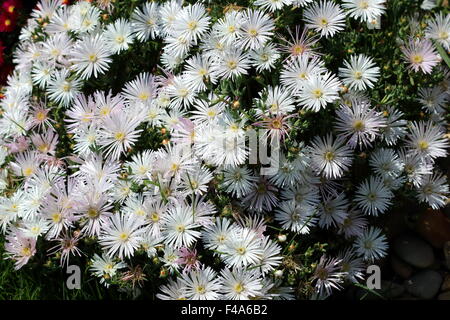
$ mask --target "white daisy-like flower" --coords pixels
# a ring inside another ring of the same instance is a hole
[[[209,267],[198,270],[193,270],[188,273],[182,274],[180,281],[183,286],[183,290],[186,298],[190,300],[219,300],[221,297],[220,290],[222,289],[222,285],[215,271]]]
[[[348,214],[348,203],[343,193],[333,196],[335,195],[328,195],[324,197],[322,202],[319,206],[319,221],[318,223],[320,227],[328,229],[331,226],[335,226],[343,224]]]
[[[51,78],[48,83],[47,92],[50,99],[67,107],[72,101],[76,95],[80,92],[81,86],[81,81],[75,78],[71,77],[69,69],[62,69],[61,71],[55,72]]]
[[[450,15],[446,14],[445,16],[441,11],[429,22],[425,32],[427,37],[435,40],[441,44],[447,51],[450,50]]]
[[[223,54],[220,59],[220,63],[218,67],[218,75],[226,79],[230,79],[234,80],[235,78],[239,76],[248,74],[248,69],[250,69],[250,62],[249,55],[241,50],[237,48],[226,50]]]
[[[322,2],[317,2],[311,6],[307,7],[304,12],[304,18],[307,28],[313,29],[317,32],[319,32],[321,37],[333,37],[337,33],[343,30],[345,26],[345,14],[339,5],[333,2],[329,1],[320,1]]]
[[[197,4],[185,6],[177,15],[173,25],[173,31],[175,36],[178,37],[180,36],[186,39],[187,41],[195,43],[207,32],[209,25],[210,21],[210,17],[206,14],[205,7],[200,3],[195,3]]]
[[[256,270],[251,271],[241,268],[236,268],[231,270],[228,268],[224,268],[221,272],[220,277],[220,281],[222,284],[222,291],[224,299],[233,300],[249,300],[258,296],[262,294],[262,285],[261,281],[260,276]]]
[[[111,155],[114,159],[118,159],[120,155],[127,152],[136,142],[139,136],[139,134],[142,130],[136,128],[141,124],[142,119],[136,116],[123,113],[114,114],[105,119],[103,123],[105,125],[101,129],[101,139],[98,144],[106,150],[106,155]]]
[[[445,206],[448,199],[449,191],[449,187],[447,183],[447,177],[437,172],[432,173],[424,176],[417,187],[418,192],[417,197],[420,202],[425,202],[429,204],[433,209],[438,209]]]
[[[304,234],[309,234],[312,227],[316,225],[318,219],[314,216],[316,212],[315,208],[309,205],[305,204],[296,204],[293,200],[282,202],[279,207],[275,212],[275,220],[279,222],[283,229],[292,231],[297,233]]]
[[[103,33],[103,38],[104,36],[106,46],[111,50],[111,52],[116,54],[128,49],[130,44],[132,43],[134,38],[133,35],[133,31],[131,23],[124,19],[121,18],[108,25]]]
[[[353,246],[357,255],[361,256],[364,260],[369,261],[373,261],[382,258],[387,255],[388,244],[386,236],[382,233],[380,228],[374,227],[370,227],[365,230],[363,234],[357,237],[355,241]]]
[[[396,178],[400,175],[403,169],[404,164],[400,160],[396,152],[392,149],[383,148],[379,148],[372,153],[369,160],[369,164],[372,168],[380,177],[384,178],[388,177],[392,177]]]
[[[324,137],[315,137],[311,143],[311,147],[309,149],[311,157],[311,165],[318,174],[322,174],[327,178],[333,179],[341,177],[351,166],[353,153],[351,149],[346,144],[345,140],[341,138],[334,139],[331,133]]]
[[[370,215],[377,216],[385,212],[389,207],[392,203],[393,194],[384,184],[382,178],[372,176],[360,184],[356,191],[355,200],[358,205],[363,211],[365,214]]]
[[[159,25],[160,21],[160,8],[158,3],[154,2],[145,2],[142,7],[136,7],[131,16],[131,21],[134,33],[136,37],[140,42],[144,42],[150,39],[155,39],[160,33],[160,29]]]
[[[72,69],[78,73],[81,79],[87,79],[93,76],[96,78],[100,75],[105,73],[109,68],[109,64],[113,61],[110,57],[111,53],[107,47],[103,37],[99,35],[94,36],[87,36],[83,38],[75,44],[74,48],[71,52],[71,57]]]
[[[263,47],[269,40],[272,35],[273,37],[274,24],[273,19],[266,14],[262,11],[249,9],[242,13],[242,21],[241,27],[242,35],[239,41],[239,47],[243,47],[245,49],[258,49]]]
[[[371,144],[380,133],[381,129],[386,126],[386,122],[382,115],[382,113],[378,112],[371,108],[369,102],[365,101],[351,100],[351,107],[345,104],[341,104],[341,106],[337,111],[337,118],[336,129],[339,133],[339,135],[349,139],[349,146],[353,148],[371,146]]]
[[[341,84],[338,78],[330,72],[328,72],[323,75],[314,75],[309,79],[304,82],[303,86],[297,95],[299,103],[306,109],[316,112],[323,108],[325,108],[327,104],[336,101],[339,97],[339,87]]]
[[[228,238],[220,249],[222,253],[221,255],[227,265],[231,267],[246,267],[250,265],[258,265],[258,262],[263,253],[261,246],[261,240],[258,236],[257,233],[250,229],[246,228],[240,229],[233,229],[233,234]]]
[[[386,0],[343,0],[343,7],[348,10],[349,16],[355,19],[358,19],[363,22],[369,22],[376,19],[380,16],[385,12],[385,5]]]
[[[446,149],[449,147],[448,139],[444,138],[444,133],[439,126],[434,125],[431,121],[426,122],[422,121],[411,123],[410,133],[406,138],[406,144],[409,149],[420,156],[424,159],[433,160],[439,157],[444,157],[448,154]]]
[[[368,87],[368,88],[372,88],[378,79],[379,75],[379,67],[377,67],[372,58],[362,54],[358,55],[352,55],[350,58],[350,62],[344,60],[344,67],[339,69],[339,76],[343,79],[343,83],[351,89],[364,90]]]
[[[126,264],[120,261],[116,261],[116,260],[104,254],[102,256],[95,254],[91,261],[92,263],[90,270],[95,276],[100,278],[100,283],[104,284],[107,288],[110,285],[105,281],[112,278],[117,274],[118,270],[125,268]]]
[[[292,0],[256,0],[253,4],[257,6],[267,10],[271,12],[273,12],[277,10],[281,10],[282,8],[291,4],[292,4]]]
[[[168,212],[163,218],[162,231],[162,235],[166,244],[174,248],[187,247],[191,246],[201,235],[199,231],[195,230],[200,226],[195,219],[195,209],[185,205],[170,208]]]
[[[117,255],[120,259],[132,257],[135,251],[139,247],[142,240],[142,237],[145,230],[142,226],[142,222],[133,215],[127,215],[116,213],[109,218],[109,223],[105,223],[102,228],[99,238],[99,242],[106,251],[107,249],[107,255],[110,257]]]

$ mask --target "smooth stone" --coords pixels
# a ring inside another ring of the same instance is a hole
[[[381,289],[376,291],[382,295],[384,297],[389,299],[393,299],[398,297],[402,295],[405,291],[405,287],[401,284],[389,281],[383,281],[385,280],[381,281]]]
[[[450,291],[450,274],[446,274],[448,275],[445,275],[444,280],[441,287],[441,291]]]
[[[421,268],[426,268],[430,266],[434,263],[434,255],[432,247],[422,240],[421,239],[411,235],[402,235],[395,240],[393,246],[395,252],[401,259],[414,267]]]
[[[416,228],[419,234],[432,245],[437,248],[442,248],[445,243],[450,240],[450,219],[446,216],[439,210],[435,210],[429,209],[422,213],[416,224]]]
[[[406,279],[410,278],[413,273],[413,268],[395,255],[396,254],[392,254],[391,257],[391,266],[394,272],[401,277],[401,278]]]
[[[450,270],[450,241],[449,241],[444,244],[443,252],[444,250],[444,256],[445,260],[444,263],[447,269]]]
[[[415,296],[422,299],[431,299],[436,296],[439,291],[442,281],[442,276],[437,272],[433,270],[423,270],[413,276],[408,280],[405,281],[405,285],[406,291]]]
[[[440,294],[439,295],[437,299],[440,300],[450,300],[450,290],[449,292],[445,292]]]

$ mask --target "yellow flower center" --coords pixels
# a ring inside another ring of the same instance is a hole
[[[116,132],[114,136],[115,140],[122,142],[125,140],[125,133],[123,132]]]
[[[312,91],[314,97],[317,99],[321,98],[323,95],[323,91],[320,89],[315,89],[314,91],[313,89],[313,93]]]
[[[27,168],[26,167],[23,171],[23,175],[26,177],[29,177],[30,176],[34,173],[34,169],[30,167]]]
[[[51,217],[53,222],[55,223],[59,223],[62,219],[62,215],[59,213],[53,213]]]
[[[356,131],[363,131],[365,127],[365,126],[364,122],[360,120],[356,120],[353,124],[353,129]]]
[[[367,1],[361,1],[359,4],[360,9],[368,9],[369,5]]]
[[[354,71],[354,77],[355,79],[360,80],[362,77],[362,73],[360,71],[356,71],[355,73]]]
[[[428,142],[427,142],[423,140],[422,140],[418,142],[418,147],[420,150],[424,150],[428,149],[429,145]]]
[[[240,282],[238,283],[234,286],[234,288],[235,292],[240,293],[242,293],[244,290],[245,289],[242,283]]]
[[[422,63],[424,60],[422,55],[415,54],[417,55],[413,55],[411,59],[413,63],[418,64]]]
[[[119,239],[123,242],[124,242],[128,241],[129,237],[130,236],[126,233],[122,232],[119,236]]]
[[[23,247],[21,251],[22,255],[23,256],[31,256],[31,252],[32,253],[30,248],[28,247],[24,247],[24,249]]]
[[[40,111],[36,114],[36,119],[40,121],[42,121],[46,119],[46,114],[44,112]]]
[[[256,29],[252,28],[248,30],[248,34],[252,37],[254,37],[258,36],[258,31]]]
[[[94,63],[97,62],[98,59],[96,54],[90,54],[88,58],[90,62]]]
[[[305,48],[303,46],[299,45],[294,45],[292,49],[292,52],[296,55],[300,55],[304,52]]]
[[[115,39],[118,44],[122,44],[124,41],[125,40],[123,36],[117,36],[116,39]]]
[[[87,214],[89,218],[94,219],[92,218],[96,218],[98,217],[100,213],[99,212],[96,208],[90,208],[87,210]]]
[[[326,152],[324,156],[325,160],[330,161],[334,160],[335,158],[335,154],[333,152],[329,151],[327,152]]]

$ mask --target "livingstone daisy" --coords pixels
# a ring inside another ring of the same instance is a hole
[[[357,55],[359,56],[353,55],[350,58],[350,62],[344,60],[344,67],[339,68],[339,76],[343,79],[343,83],[351,89],[364,90],[367,88],[372,88],[377,81],[379,76],[379,67],[376,66],[371,57],[368,57],[363,54]]]
[[[440,61],[440,57],[435,50],[431,41],[427,39],[409,39],[401,48],[404,56],[404,60],[409,63],[409,68],[416,72],[420,71],[426,74],[430,74],[432,70]]]
[[[99,35],[94,36],[87,36],[76,43],[71,54],[71,61],[73,70],[79,74],[81,79],[87,79],[92,76],[96,78],[100,75],[105,73],[109,68],[109,64],[113,61],[110,57],[111,54],[107,47],[103,37]]]
[[[353,154],[351,149],[346,144],[343,138],[334,139],[331,134],[330,134],[325,137],[315,137],[311,143],[311,146],[309,150],[311,157],[311,164],[313,168],[317,173],[322,174],[327,178],[337,178],[342,176],[344,172],[349,170],[352,162],[352,158]]]
[[[380,228],[374,227],[368,227],[364,232],[364,233],[357,237],[355,241],[353,246],[357,255],[362,257],[366,261],[372,262],[379,259],[384,257],[387,253],[388,245],[386,236],[382,233]]]
[[[304,12],[304,16],[305,24],[307,28],[313,29],[317,32],[319,32],[321,37],[333,37],[337,33],[343,30],[345,26],[345,15],[339,4],[329,1],[321,1],[307,7]]]
[[[348,14],[353,18],[358,19],[363,22],[369,22],[375,19],[383,14],[385,10],[385,6],[386,0],[344,0],[342,4],[344,8],[348,10]]]
[[[140,245],[145,229],[142,228],[142,222],[133,215],[125,215],[116,213],[110,217],[109,223],[105,223],[101,230],[99,241],[102,247],[106,250],[109,257],[113,257],[117,255],[120,259],[132,257],[135,251]]]

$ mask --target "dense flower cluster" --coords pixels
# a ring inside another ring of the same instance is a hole
[[[435,160],[446,156],[445,109],[449,95],[450,75],[434,45],[450,49],[450,16],[439,13],[428,23],[424,37],[415,32],[399,43],[408,69],[425,75],[444,70],[440,85],[420,89],[420,99],[426,119],[408,122],[399,108],[371,101],[370,92],[380,78],[380,67],[363,48],[342,61],[338,70],[330,69],[319,41],[341,36],[355,22],[375,30],[386,11],[386,0],[257,0],[246,7],[231,5],[220,11],[212,11],[208,3],[175,1],[142,2],[131,10],[120,11],[112,1],[79,1],[67,6],[61,0],[41,0],[22,32],[15,56],[16,67],[5,88],[0,125],[0,186],[6,192],[0,199],[0,229],[6,236],[5,250],[19,269],[29,262],[47,242],[53,243],[49,253],[58,256],[63,267],[89,247],[96,248],[89,267],[105,286],[128,281],[138,284],[147,280],[142,269],[131,265],[144,256],[146,263],[160,265],[169,278],[156,295],[161,299],[293,299],[295,290],[284,281],[283,269],[290,263],[287,253],[303,237],[320,228],[344,242],[341,252],[319,256],[309,279],[315,288],[314,296],[325,297],[346,283],[363,280],[366,265],[387,255],[387,240],[381,229],[368,223],[371,218],[386,214],[394,203],[396,192],[403,188],[413,191],[417,200],[436,209],[445,205],[449,191],[445,176],[440,172]],[[124,75],[133,61],[117,60],[125,53],[152,43],[159,65],[129,76],[119,90],[99,84],[105,82],[111,69],[120,62]],[[293,132],[304,114],[328,114],[333,120],[327,134],[305,139]],[[249,131],[258,133],[258,146],[279,154],[276,171],[265,175],[260,162],[250,162],[254,147],[247,143]],[[158,147],[150,147],[148,132],[161,132],[171,136]],[[369,161],[367,175],[353,179],[352,170],[361,159]],[[263,85],[256,92],[245,91],[244,78],[252,78]],[[280,12],[295,10],[297,25],[286,25]],[[282,246],[288,234],[290,243]],[[245,101],[243,91],[251,96]]]

